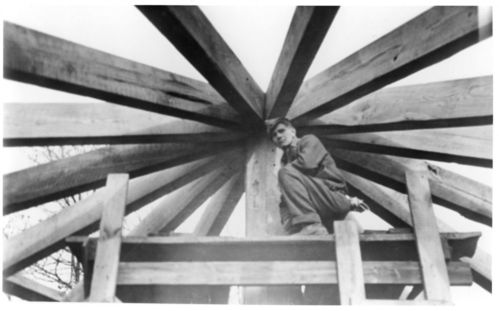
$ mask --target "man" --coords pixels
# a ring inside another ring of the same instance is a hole
[[[269,133],[274,144],[284,152],[281,162],[281,167],[278,174],[278,180],[281,193],[281,200],[280,209],[282,225],[289,234],[310,235],[318,235],[327,234],[332,231],[332,224],[334,220],[343,220],[351,210],[363,211],[369,208],[359,199],[348,196],[346,183],[341,173],[336,166],[335,162],[317,137],[313,135],[307,135],[301,138],[296,137],[296,130],[288,119],[280,118],[274,122],[270,128]]]

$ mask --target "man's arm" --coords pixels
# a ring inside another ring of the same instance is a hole
[[[323,159],[328,153],[325,148],[317,137],[313,135],[305,135],[299,142],[297,149],[297,158],[290,163],[299,170],[309,170],[318,169],[319,165]]]

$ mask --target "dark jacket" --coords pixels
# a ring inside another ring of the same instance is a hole
[[[281,162],[282,165],[291,165],[305,174],[314,177],[322,179],[330,189],[335,190],[347,191],[346,183],[343,176],[337,167],[335,162],[331,156],[317,137],[313,135],[306,135],[297,141],[296,148],[288,147],[284,152]]]

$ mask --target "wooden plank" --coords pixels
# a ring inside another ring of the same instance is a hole
[[[177,49],[206,79],[244,118],[245,123],[264,125],[262,119],[263,114],[264,94],[237,57],[199,8],[192,6],[136,6],[141,12]]]
[[[121,259],[122,262],[187,261],[310,261],[318,260],[329,261],[336,261],[334,236],[275,236],[244,238],[218,237],[197,237],[193,236],[185,237],[162,237],[158,236],[148,237],[127,236],[123,239]],[[360,242],[363,261],[418,261],[418,256],[413,233],[376,233],[360,234]],[[481,233],[453,233],[441,233],[441,237],[453,245],[450,259],[455,260],[463,256],[472,256],[474,249],[469,247],[464,248],[465,253],[461,251],[463,245],[475,244]],[[90,252],[90,259],[95,251],[96,240],[92,238],[74,236],[66,239],[67,244],[74,249],[82,246],[83,242],[88,241]]]
[[[432,198],[435,203],[454,210],[469,219],[491,226],[492,222],[492,209],[491,198],[487,196],[490,192],[490,187],[460,175],[448,171],[433,164],[426,163],[430,172],[429,181],[431,186]],[[334,144],[329,144],[325,139],[323,143],[341,167],[345,170],[387,186],[401,192],[406,192],[405,185],[405,170],[412,165],[420,161],[398,157],[338,149],[335,149]]]
[[[110,174],[107,179],[106,187],[114,190],[112,196],[107,197],[102,213],[93,275],[90,292],[89,301],[98,302],[113,302],[115,297],[117,275],[120,256],[122,229],[122,225],[125,212],[128,186],[128,174]]]
[[[447,301],[437,300],[421,300],[417,301],[411,300],[396,300],[376,299],[368,299],[358,303],[362,305],[367,305],[371,306],[372,305],[377,306],[375,305],[382,306],[392,305],[411,306],[433,306],[438,305],[436,306],[447,305],[451,305],[453,304]]]
[[[392,217],[398,219],[397,225],[401,224],[412,226],[412,221],[408,204],[407,196],[403,194],[369,181],[363,178],[347,172],[343,171],[342,172],[349,185],[349,190],[356,190],[361,192],[371,208],[371,211],[393,225]],[[478,247],[474,251],[469,253],[465,256],[461,256],[457,250],[462,248],[466,248],[467,244],[457,245],[450,243],[454,248],[452,258],[457,259],[470,264],[472,270],[474,282],[490,292],[492,289],[492,274],[491,270],[492,264],[492,260],[490,254]],[[456,230],[445,222],[437,218],[437,225],[440,232],[456,232]],[[388,217],[375,208],[378,204],[391,215]]]
[[[301,88],[287,116],[301,124],[344,106],[361,97],[433,64],[445,59],[472,45],[492,35],[492,19],[478,22],[478,7],[450,6],[439,6],[432,8],[390,32],[305,82]]]
[[[227,166],[216,170],[209,173],[199,179],[176,191],[170,195],[159,200],[155,208],[151,210],[129,234],[131,236],[145,236],[151,234],[156,234],[163,230],[173,231],[179,225],[203,203],[231,177],[237,169],[237,165]]]
[[[415,130],[391,132],[381,132],[374,134],[367,133],[355,134],[344,134],[330,135],[326,137],[333,144],[339,148],[406,157],[458,163],[468,165],[472,165],[488,167],[492,168],[492,126],[469,127],[447,129]]]
[[[63,302],[83,302],[85,298],[84,291],[84,283],[82,279],[81,281],[76,284],[64,297]]]
[[[406,172],[406,176],[409,202],[419,256],[423,279],[425,298],[431,300],[436,300],[451,301],[450,283],[437,225],[432,205],[431,196],[427,167],[423,165],[411,169]]]
[[[4,214],[10,213],[95,188],[102,186],[108,173],[117,172],[129,173],[132,178],[188,162],[224,151],[237,146],[237,144],[220,142],[206,145],[183,143],[144,144],[138,145],[119,145],[101,148],[82,154],[36,166],[4,175]]]
[[[244,191],[244,177],[241,171],[241,173],[235,175],[228,181],[214,194],[194,230],[194,235],[203,236],[218,236],[224,228],[232,213],[241,198]]]
[[[4,105],[4,146],[68,145],[73,144],[140,144],[166,142],[215,142],[241,139],[246,135],[242,132],[227,130],[193,121],[167,118],[163,115],[116,105],[99,103],[9,103]]]
[[[325,135],[347,133],[361,133],[379,131],[399,131],[403,130],[488,125],[492,124],[493,104],[493,93],[492,76],[483,76],[470,78],[405,86],[384,88],[365,96],[338,110],[315,120],[310,121],[299,128],[300,133],[313,133],[317,135]]]
[[[205,83],[122,58],[8,22],[4,22],[4,78],[94,98],[122,105],[193,120],[215,125],[233,128],[238,126],[239,119],[236,113],[215,90]]]
[[[282,48],[279,58],[273,72],[266,94],[266,105],[265,110],[267,118],[274,118],[286,115],[311,64],[330,26],[334,19],[339,7],[335,6],[323,6],[319,7],[309,6],[298,6],[295,11]]]
[[[63,296],[62,293],[52,288],[46,286],[26,276],[25,273],[19,273],[3,279],[3,291],[5,294],[12,295],[24,300],[31,301],[42,301],[59,302],[63,300]]]
[[[360,301],[366,299],[363,268],[359,238],[359,233],[355,222],[346,220],[347,221],[335,221],[334,225],[337,266],[337,274],[340,297],[340,303],[343,305],[349,305],[356,304]]]
[[[118,285],[150,285],[155,284],[174,285],[273,285],[292,284],[296,285],[303,284],[338,284],[338,270],[336,261],[270,261],[248,262],[244,261],[214,262],[195,262],[120,262],[118,281]],[[422,284],[422,278],[418,262],[368,261],[363,263],[364,279],[367,284]],[[469,266],[461,262],[449,262],[448,269],[453,285],[468,285],[472,282]]]

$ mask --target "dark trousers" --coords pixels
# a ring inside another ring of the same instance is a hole
[[[332,222],[335,220],[340,220],[344,218],[348,212],[350,207],[350,202],[345,196],[343,192],[330,189],[323,179],[318,178],[307,175],[290,165],[287,165],[279,170],[278,179],[281,192],[281,207],[280,205],[281,218],[287,232],[292,233],[299,231],[303,225],[315,223],[321,223],[325,225],[331,233],[332,230]]]

